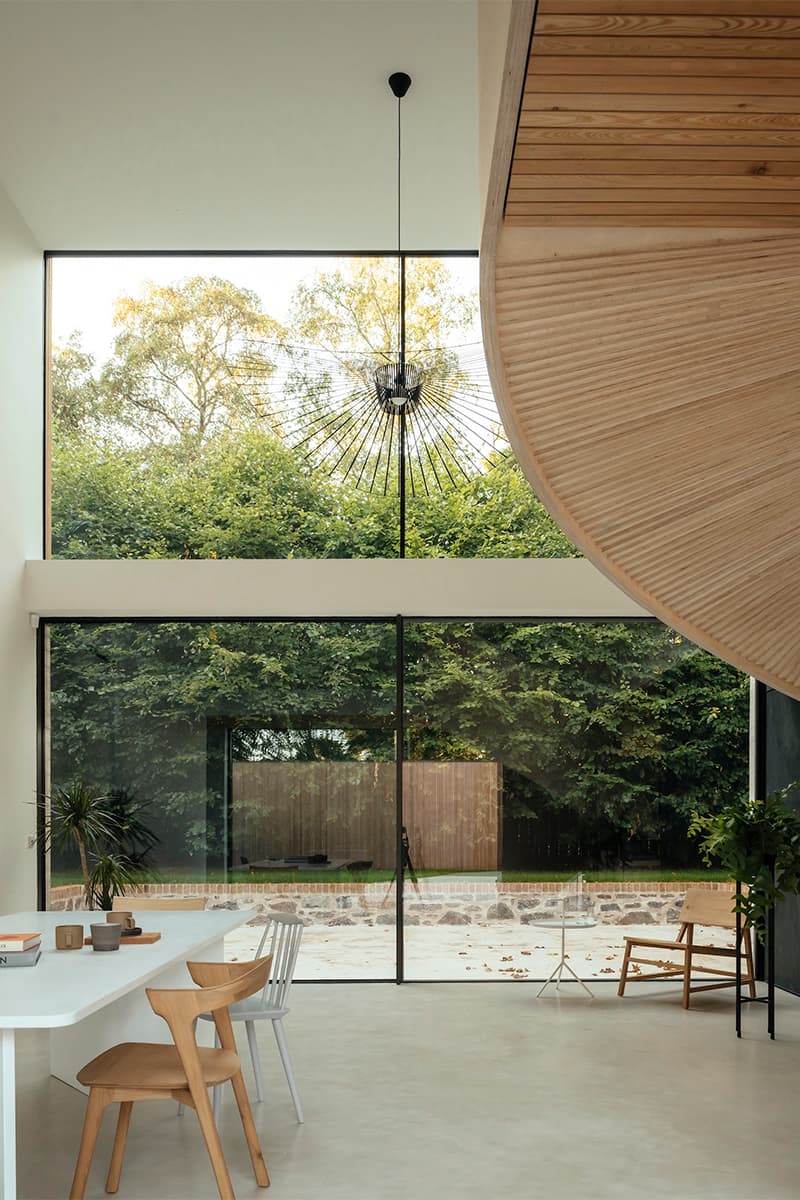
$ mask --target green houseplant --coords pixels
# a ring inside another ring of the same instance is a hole
[[[736,907],[762,943],[765,939],[768,913],[771,906],[786,895],[800,891],[800,813],[786,806],[786,797],[798,784],[793,783],[760,799],[748,799],[740,804],[729,804],[716,813],[702,816],[694,812],[689,829],[690,835],[699,837],[704,861],[709,865],[718,860],[740,886],[736,894]]]
[[[113,790],[104,795],[84,782],[74,781],[65,786],[55,788],[49,797],[42,838],[45,849],[62,853],[76,847],[79,858],[86,908],[111,909],[114,895],[124,895],[126,888],[136,883],[150,863],[151,851],[159,839],[142,818],[143,805],[123,789]]]

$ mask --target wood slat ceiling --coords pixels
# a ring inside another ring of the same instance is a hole
[[[795,228],[800,222],[800,0],[538,0],[505,208],[506,225],[778,227]]]
[[[794,634],[800,603],[800,520],[795,499],[800,478],[800,362],[797,337],[800,234],[750,234],[721,243],[717,238],[637,249],[616,244],[622,234],[647,232],[612,230],[606,251],[571,248],[563,232],[556,256],[543,240],[556,234],[538,231],[539,251],[500,257],[496,263],[494,304],[505,394],[500,405],[521,463],[540,497],[587,554],[641,603],[696,642],[790,694],[800,696],[800,643]]]
[[[688,638],[800,700],[800,511],[800,230],[800,0],[539,0],[534,26],[534,0],[513,0],[481,252],[481,297],[485,347],[498,408],[519,462],[537,494],[587,557],[636,600]]]

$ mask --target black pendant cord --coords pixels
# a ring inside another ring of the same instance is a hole
[[[406,407],[404,403],[399,412],[399,452],[398,475],[399,507],[399,557],[404,559],[406,547],[406,461],[407,439]],[[399,357],[401,376],[405,385],[406,338],[405,311],[405,292],[406,266],[405,255],[399,254],[400,266],[400,353]]]
[[[398,261],[400,265],[402,244],[401,233],[401,219],[402,189],[401,185],[402,173],[402,148],[401,111],[402,97],[398,96],[397,101],[397,247]],[[402,352],[402,328],[404,317],[403,279],[401,271],[400,282],[399,311],[399,319],[401,346]]]
[[[405,376],[405,257],[403,253],[403,225],[402,220],[403,200],[403,130],[401,111],[402,100],[411,85],[411,77],[403,71],[397,71],[388,78],[392,94],[397,97],[397,267],[399,284],[397,300],[397,321],[399,341],[396,385],[403,402],[399,405],[397,438],[398,452],[397,475],[397,486],[399,510],[399,557],[405,558],[405,469],[407,465],[408,429],[405,413],[408,399],[408,380]]]
[[[406,337],[406,262],[401,250],[402,242],[401,209],[402,203],[402,150],[401,111],[402,97],[398,95],[397,102],[397,245],[399,280],[399,310],[398,314],[400,379],[405,386]],[[399,452],[398,475],[399,529],[399,557],[404,559],[406,547],[406,452],[407,433],[405,404],[399,412]]]

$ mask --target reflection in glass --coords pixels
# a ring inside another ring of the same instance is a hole
[[[655,621],[405,621],[403,630],[402,892],[406,978],[547,978],[553,966],[548,938],[577,878],[591,897],[597,927],[570,930],[567,953],[590,954],[577,937],[605,937],[582,978],[614,974],[623,940],[618,925],[673,931],[682,881],[711,878],[686,833],[692,811],[711,812],[746,792],[748,680]],[[49,791],[80,782],[132,806],[158,837],[152,852],[154,884],[203,889],[210,902],[301,913],[307,926],[300,968],[302,978],[394,978],[397,928],[397,627],[390,621],[58,622],[49,625]],[[51,858],[51,904],[79,893],[77,857],[62,853]],[[254,953],[259,926],[244,929],[229,951],[236,957]]]
[[[124,791],[158,838],[146,878],[165,890],[186,884],[201,889],[211,903],[238,903],[255,909],[299,912],[308,924],[298,978],[394,977],[394,932],[389,923],[365,962],[358,934],[393,904],[395,796],[394,737],[395,657],[393,625],[379,622],[285,622],[58,623],[50,626],[50,790],[80,779],[104,795]],[[51,904],[64,899],[63,889],[80,883],[78,858],[67,853],[51,861]],[[261,927],[245,928],[232,939],[233,953],[254,953]]]
[[[686,831],[693,809],[708,811],[747,791],[748,682],[746,677],[656,622],[553,621],[542,623],[474,621],[407,622],[405,637],[405,733],[404,816],[416,878],[406,875],[403,897],[407,978],[524,978],[553,966],[539,956],[558,952],[546,942],[567,890],[579,871],[604,894],[597,913],[605,940],[609,922],[664,923],[674,932],[670,896],[648,894],[648,881],[706,877],[707,871]],[[606,944],[595,952],[598,970],[613,973],[616,960]],[[641,893],[621,900],[614,885],[641,880]],[[611,941],[622,946],[618,930]]]

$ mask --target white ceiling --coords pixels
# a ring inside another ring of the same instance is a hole
[[[391,71],[406,70],[415,80],[403,107],[403,246],[408,249],[470,249],[479,243],[477,123],[477,0],[0,0],[0,181],[43,249],[391,249],[396,243],[396,103],[385,82]]]

